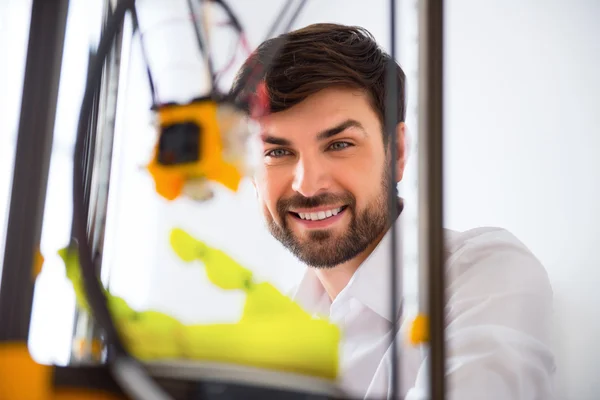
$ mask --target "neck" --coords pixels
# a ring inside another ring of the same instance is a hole
[[[316,269],[315,273],[328,295],[331,301],[335,300],[341,291],[345,288],[356,271],[375,249],[388,231],[390,227],[388,226],[369,246],[367,249],[354,258],[345,263],[339,265],[332,268],[328,268]],[[400,197],[398,200],[398,208],[394,211],[392,220],[394,224],[396,219],[400,214],[404,207],[403,201]]]

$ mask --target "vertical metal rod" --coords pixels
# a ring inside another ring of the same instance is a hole
[[[90,234],[92,241],[92,248],[98,263],[101,263],[104,243],[109,191],[112,166],[113,150],[117,113],[123,38],[123,25],[116,35],[113,47],[107,61],[101,97],[101,107],[98,118],[98,125],[100,134],[95,145],[98,158],[93,165],[93,173],[91,178],[92,196],[90,226]]]
[[[88,151],[90,156],[85,166],[86,173],[84,187],[88,187],[88,197],[85,205],[89,211],[88,222],[89,226],[88,230],[98,276],[101,271],[110,176],[111,172],[113,143],[116,119],[117,98],[120,73],[123,29],[116,34],[113,47],[108,55],[102,79],[97,97],[97,105],[90,116],[90,129],[92,133]],[[94,320],[85,312],[77,309],[75,327],[73,337],[75,343],[83,341],[84,346],[80,354],[72,354],[71,363],[101,363],[101,354],[96,353],[93,344],[101,341],[101,331]],[[110,6],[107,2],[104,21],[111,17]]]
[[[100,102],[101,84],[99,84],[95,91],[92,109],[88,118],[88,126],[89,134],[85,140],[85,151],[82,164],[74,167],[83,169],[84,181],[84,205],[86,210],[89,210],[91,191],[92,168],[95,156],[94,152],[98,128],[99,120],[98,116],[100,107]],[[73,330],[71,344],[71,352],[69,364],[93,363],[93,347],[91,341],[88,340],[82,343],[81,340],[87,339],[87,332],[93,329],[94,321],[88,313],[82,310],[76,305]],[[108,0],[104,1],[102,13],[102,24],[104,24],[110,13],[110,5]],[[93,56],[91,48],[88,58],[88,68],[86,76],[90,73]],[[76,228],[74,219],[73,221],[71,237],[73,237]]]
[[[397,295],[398,291],[398,269],[397,244],[398,246],[396,219],[399,199],[397,194],[396,171],[397,147],[398,101],[398,77],[396,59],[396,0],[389,0],[390,26],[390,57],[386,70],[386,98],[385,121],[390,149],[390,188],[388,209],[391,217],[390,237],[391,235],[390,261],[391,319],[392,323],[391,330],[391,351],[392,355],[390,368],[391,374],[390,391],[393,399],[400,398],[399,383],[399,368],[397,342],[398,323],[397,319],[398,301]]]
[[[94,96],[92,110],[89,116],[88,128],[89,134],[85,141],[85,152],[82,165],[73,167],[82,168],[85,179],[83,196],[86,210],[89,209],[90,199],[92,166],[94,161],[94,149],[96,141],[98,122],[98,116],[100,104],[100,91],[98,87]],[[80,332],[83,330],[87,331],[94,322],[87,313],[83,311],[76,305],[75,311],[73,332],[72,336],[70,364],[74,364],[76,362],[89,361],[89,355],[92,347],[90,343],[83,343],[84,349],[80,350],[79,347]],[[75,229],[73,220],[71,231],[71,238]],[[89,54],[88,61],[91,62],[93,55]],[[81,352],[87,354],[82,357]]]
[[[8,220],[4,260],[0,290],[0,340],[9,341],[28,341],[34,286],[33,268],[36,252],[39,248],[46,196],[50,160],[52,149],[60,74],[61,70],[69,0],[33,0],[28,48],[24,79],[21,112],[16,148],[10,206]]]
[[[419,81],[419,112],[420,116],[419,127],[419,154],[420,218],[421,268],[426,268],[426,273],[421,276],[427,278],[427,311],[429,323],[429,352],[430,400],[444,400],[446,391],[445,372],[445,274],[443,216],[443,51],[443,0],[424,0],[421,4],[420,16],[419,63],[420,76]]]

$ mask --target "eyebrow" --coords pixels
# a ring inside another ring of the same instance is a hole
[[[323,140],[328,139],[350,128],[357,128],[362,131],[363,134],[366,135],[366,132],[364,128],[361,123],[357,121],[352,119],[348,119],[334,127],[321,132],[317,136],[317,140]]]
[[[319,141],[328,139],[336,135],[341,133],[350,128],[357,128],[362,131],[363,134],[366,135],[366,131],[361,123],[353,119],[349,119],[331,128],[329,128],[321,132],[316,136]],[[284,146],[290,146],[292,142],[287,139],[282,138],[278,137],[268,134],[264,134],[260,136],[264,143],[275,145]]]
[[[261,138],[264,143],[269,144],[280,146],[290,146],[291,142],[290,141],[286,139],[273,136],[269,134],[265,134],[261,135]]]

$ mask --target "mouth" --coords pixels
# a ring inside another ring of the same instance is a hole
[[[327,227],[340,220],[345,213],[348,206],[344,205],[345,206],[335,207],[327,209],[304,210],[301,212],[290,211],[289,213],[295,221],[299,222],[302,225],[309,228],[322,228]]]

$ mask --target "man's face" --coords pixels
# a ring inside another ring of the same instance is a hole
[[[273,236],[303,262],[313,267],[330,268],[355,258],[382,236],[388,226],[389,161],[382,137],[382,126],[366,95],[359,91],[350,89],[332,88],[318,92],[292,108],[260,119],[264,166],[255,178],[255,184],[268,227]]]

